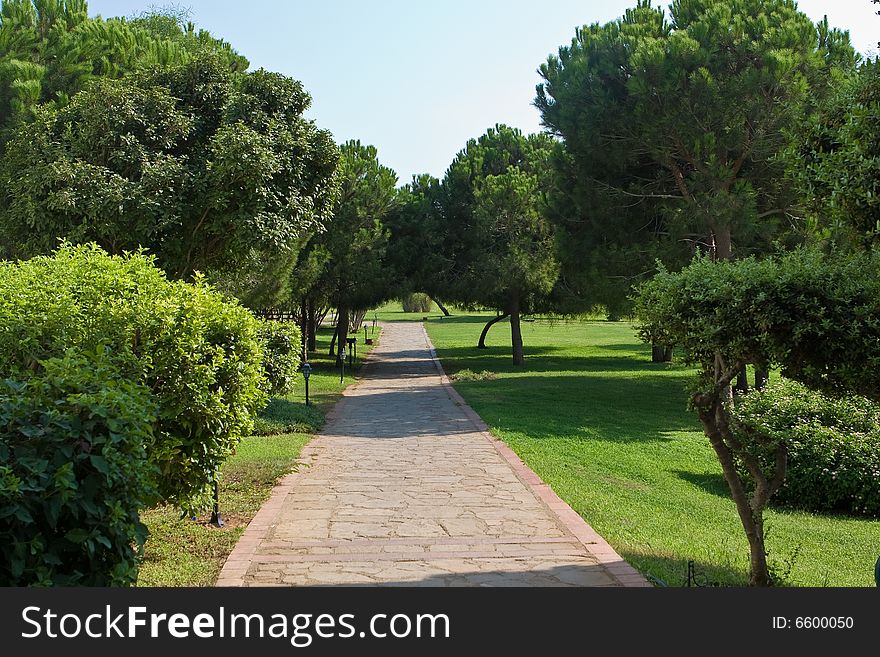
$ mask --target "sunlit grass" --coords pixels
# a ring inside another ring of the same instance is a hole
[[[449,375],[465,369],[482,376],[453,377],[456,388],[493,429],[563,498],[639,570],[671,585],[683,585],[690,559],[706,581],[732,585],[746,584],[749,549],[715,456],[693,415],[686,410],[685,383],[692,371],[681,366],[650,363],[650,348],[640,343],[628,322],[538,320],[522,324],[527,364],[519,369],[511,364],[509,323],[498,323],[489,334],[489,351],[474,348],[481,328],[488,317],[462,316],[428,321],[428,332]],[[782,573],[794,557],[788,584],[814,586],[873,586],[873,567],[880,551],[880,521],[770,510],[767,514],[769,558]]]

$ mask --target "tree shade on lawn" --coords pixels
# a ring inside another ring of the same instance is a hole
[[[880,260],[876,255],[845,258],[801,250],[759,262],[751,258],[734,262],[715,262],[703,257],[676,274],[663,271],[640,287],[636,310],[644,340],[680,345],[687,363],[698,366],[689,399],[720,462],[749,543],[751,555],[750,584],[765,586],[775,583],[766,558],[763,523],[763,510],[784,481],[789,451],[785,440],[777,440],[754,425],[751,432],[731,430],[732,382],[747,364],[780,368],[783,375],[816,390],[832,394],[852,392],[878,400],[880,394]],[[768,459],[757,458],[756,450],[767,452]],[[745,479],[737,465],[749,475]]]
[[[463,370],[494,372],[496,376],[454,381],[454,385],[501,439],[508,443],[546,482],[638,569],[673,586],[685,585],[688,560],[693,560],[706,581],[741,586],[748,582],[749,558],[743,542],[741,526],[717,460],[696,419],[686,410],[686,385],[693,373],[679,364],[651,364],[649,346],[640,343],[631,323],[596,321],[539,321],[523,324],[527,367],[513,367],[505,354],[475,349],[474,340],[489,315],[430,319],[426,327],[448,374]],[[768,557],[773,571],[782,576],[794,560],[786,584],[802,586],[872,586],[876,550],[880,542],[880,521],[770,509],[766,514]],[[502,323],[489,337],[490,344],[503,344],[509,339]]]

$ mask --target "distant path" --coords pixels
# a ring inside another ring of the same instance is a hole
[[[385,323],[379,344],[371,354],[362,379],[335,406],[322,433],[303,450],[299,472],[285,477],[248,527],[221,572],[217,586],[359,584],[441,586],[645,586],[649,584],[505,446],[486,432],[484,424],[448,384],[421,323]]]

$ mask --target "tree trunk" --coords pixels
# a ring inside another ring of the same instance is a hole
[[[488,348],[485,343],[486,336],[490,328],[496,323],[508,317],[508,313],[498,315],[487,323],[484,327],[481,333],[478,344],[478,348],[483,349]]]
[[[656,344],[652,344],[652,362],[656,363],[667,362],[671,362],[673,354],[673,349],[674,348]]]
[[[339,327],[338,322],[334,329],[334,333],[332,337],[328,354],[332,358],[335,354],[335,347],[339,333]]]
[[[755,367],[755,388],[758,390],[763,390],[766,386],[768,382],[769,378],[769,372],[767,368],[763,366],[757,365]]]
[[[524,358],[523,343],[521,331],[519,299],[518,296],[514,296],[511,302],[510,311],[511,336],[512,340],[512,350],[513,364],[519,366],[524,364]]]
[[[346,341],[348,336],[349,318],[349,312],[347,308],[341,308],[337,310],[337,333],[338,347],[336,357],[336,365],[341,366],[343,360],[346,356]]]
[[[732,252],[731,230],[728,225],[717,230],[714,235],[715,249],[715,260],[731,260]]]
[[[305,297],[302,297],[300,305],[301,353],[301,363],[304,363],[308,361],[308,324],[307,301]]]
[[[317,312],[314,299],[309,298],[307,312],[308,316],[307,335],[307,349],[309,353],[316,350],[317,315]]]
[[[738,374],[736,381],[736,390],[743,393],[749,393],[749,387],[746,367],[744,365]]]
[[[752,508],[744,484],[737,471],[733,453],[725,441],[725,433],[727,425],[725,399],[729,401],[731,394],[731,389],[728,384],[710,404],[698,405],[698,414],[705,433],[708,438],[721,464],[724,477],[728,485],[750,547],[750,586],[768,586],[772,584],[766,559],[762,516],[763,505],[757,512]]]
[[[438,307],[445,317],[451,316],[448,310],[440,301],[433,297],[429,296],[429,297]]]

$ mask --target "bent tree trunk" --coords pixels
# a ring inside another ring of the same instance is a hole
[[[336,365],[340,367],[346,354],[346,340],[348,336],[349,318],[349,310],[346,308],[339,308],[337,316],[337,335],[338,347],[336,355]]]
[[[511,302],[510,313],[511,334],[512,342],[512,356],[514,365],[524,365],[524,360],[523,343],[521,331],[519,297],[514,295]]]
[[[496,323],[508,317],[509,316],[508,312],[503,314],[499,314],[485,325],[481,333],[478,344],[478,348],[484,349],[488,348],[485,343],[486,336],[490,328]]]
[[[435,303],[443,314],[445,316],[451,316],[448,310],[440,301],[433,297],[429,295],[429,299]]]
[[[763,527],[762,508],[758,513],[754,513],[742,480],[737,472],[733,454],[725,443],[722,427],[726,425],[725,410],[722,400],[718,399],[710,408],[700,409],[699,416],[705,432],[721,464],[724,477],[728,484],[749,544],[750,552],[750,586],[768,586],[772,584],[767,564]],[[729,393],[729,385],[725,390]]]

